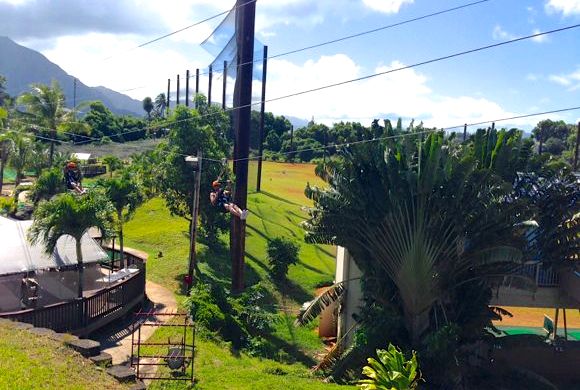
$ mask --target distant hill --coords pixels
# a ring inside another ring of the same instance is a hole
[[[58,81],[65,94],[67,106],[72,107],[73,101],[74,76],[68,74],[61,68],[50,61],[40,53],[17,44],[9,38],[0,36],[0,74],[7,78],[7,92],[13,97],[29,90],[29,85],[35,83],[50,84],[53,79]],[[88,87],[77,79],[77,102],[99,100],[103,102],[112,112],[122,115],[144,116],[141,102],[127,96],[104,87]]]

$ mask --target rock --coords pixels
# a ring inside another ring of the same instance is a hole
[[[104,367],[108,367],[111,366],[112,362],[112,356],[109,354],[105,352],[101,352],[99,355],[93,356],[89,358],[90,360],[98,366]]]
[[[14,325],[13,325],[15,328],[25,330],[34,328],[34,326],[32,324],[20,322],[14,322]]]
[[[106,372],[122,383],[135,382],[136,378],[135,372],[132,368],[122,365],[115,365],[107,368]]]
[[[99,355],[100,353],[101,344],[96,341],[88,339],[80,339],[76,338],[78,339],[65,340],[65,344],[67,345],[85,357],[90,357]]]
[[[35,327],[34,327],[29,329],[29,332],[37,335],[50,337],[55,335],[55,332],[52,330],[47,328]]]
[[[131,386],[130,389],[131,390],[146,390],[147,387],[146,386],[142,381],[138,380],[137,380],[135,384],[136,385]]]

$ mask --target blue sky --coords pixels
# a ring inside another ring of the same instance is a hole
[[[580,105],[580,28],[548,36],[391,74],[320,92],[267,104],[267,109],[279,114],[286,114],[327,123],[343,120],[358,120],[368,125],[373,118],[397,118],[424,120],[426,125],[442,127]],[[219,18],[141,49],[128,50],[138,44],[230,8],[234,0],[179,0],[168,2],[145,0],[102,0],[97,7],[89,1],[66,0],[0,0],[0,13],[9,16],[0,28],[0,35],[7,35],[22,44],[40,51],[67,71],[89,85],[102,85],[117,90],[133,89],[125,93],[139,99],[165,91],[167,79],[188,69],[205,68],[213,58],[198,45],[212,32]],[[267,99],[327,84],[355,78],[530,34],[580,23],[580,0],[492,0],[464,9],[347,41],[270,60]],[[256,38],[268,45],[272,55],[465,4],[470,0],[257,0]],[[501,124],[530,128],[542,118],[530,118]],[[580,120],[580,110],[548,117],[574,122]],[[215,82],[214,96],[221,96],[221,79]],[[206,89],[206,81],[202,80],[202,91]],[[234,89],[229,79],[229,94]]]

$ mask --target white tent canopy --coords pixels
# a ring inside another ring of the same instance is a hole
[[[64,236],[59,239],[53,255],[47,255],[42,244],[32,245],[27,239],[27,232],[33,221],[18,221],[0,217],[0,275],[4,275],[46,269],[53,269],[77,264],[75,240],[70,236]],[[86,233],[81,240],[84,263],[93,263],[107,258],[106,252]]]

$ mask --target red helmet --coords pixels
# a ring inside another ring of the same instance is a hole
[[[67,164],[67,168],[76,168],[76,163],[72,161]]]
[[[216,180],[212,182],[212,187],[216,188],[221,186],[220,182]]]

